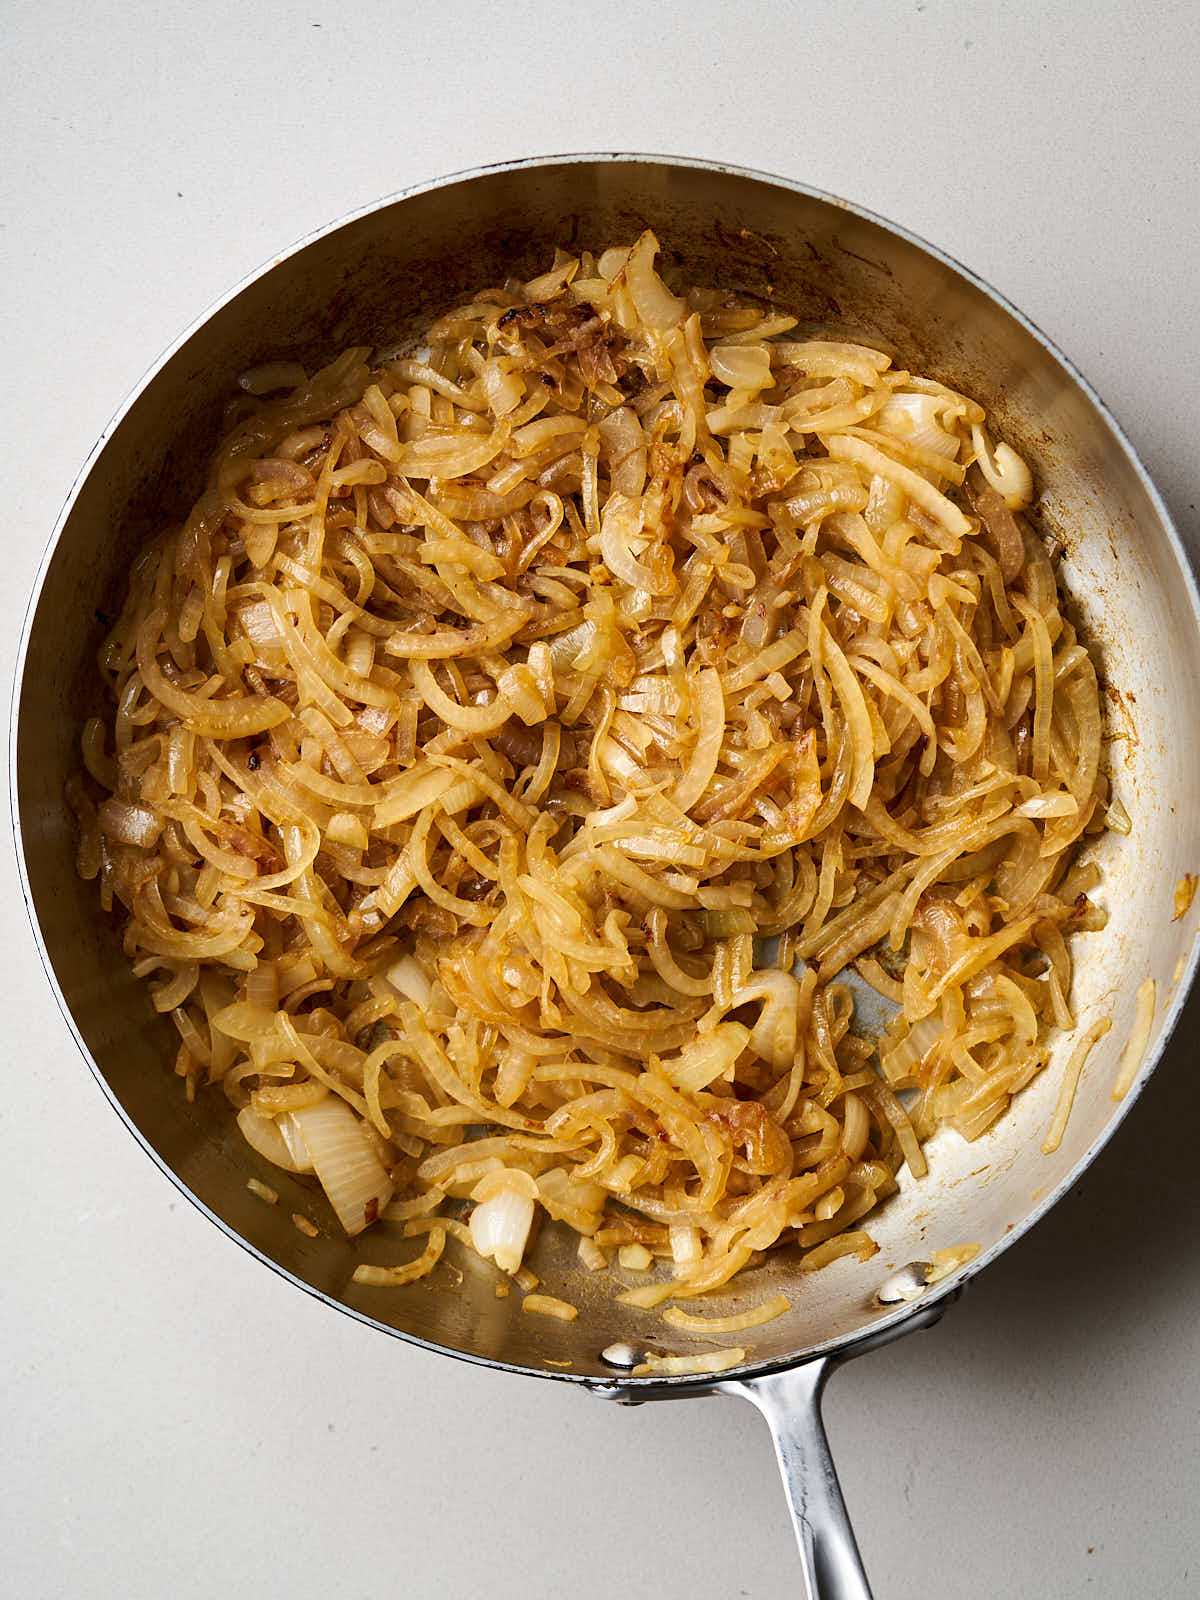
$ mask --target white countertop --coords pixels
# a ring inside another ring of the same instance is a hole
[[[7,378],[0,394],[8,555],[0,575],[0,656],[6,678],[43,540],[97,433],[158,352],[211,300],[292,238],[407,183],[497,159],[569,149],[638,149],[714,157],[784,173],[865,204],[942,246],[1003,290],[1075,359],[1126,425],[1187,535],[1200,539],[1195,476],[1199,414],[1200,8],[1177,0],[1142,13],[1118,4],[792,3],[561,8],[541,1],[327,5],[211,0],[204,6],[45,0],[8,8],[0,92],[9,154],[0,173]],[[325,1308],[250,1260],[186,1203],[128,1138],[92,1081],[56,1009],[30,937],[8,845],[1,863],[7,1088],[0,1100],[0,1198],[7,1239],[0,1303],[0,1594],[25,1597],[446,1596],[795,1596],[800,1581],[767,1435],[750,1408],[723,1399],[622,1411],[556,1385],[507,1377],[411,1350]],[[1002,1595],[1171,1600],[1200,1592],[1200,1284],[1190,1074],[1200,1009],[1194,1003],[1146,1096],[1076,1194],[980,1279],[941,1325],[850,1366],[830,1385],[828,1429],[878,1600]]]

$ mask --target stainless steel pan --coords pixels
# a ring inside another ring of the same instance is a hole
[[[121,1117],[164,1171],[230,1235],[295,1283],[388,1333],[467,1360],[565,1381],[626,1403],[712,1392],[740,1393],[763,1411],[773,1431],[811,1595],[850,1600],[869,1595],[820,1425],[819,1394],[833,1364],[936,1318],[963,1282],[1020,1237],[1080,1175],[1126,1114],[1167,1039],[1195,964],[1197,910],[1173,922],[1173,885],[1200,857],[1200,743],[1190,731],[1200,697],[1200,608],[1187,560],[1158,495],[1101,401],[1034,327],[972,275],[902,231],[798,184],[701,162],[601,155],[503,165],[410,191],[315,235],[245,283],[166,354],[101,440],[51,539],[25,630],[11,743],[14,818],[30,911],[48,970],[80,1045]],[[310,1240],[293,1229],[288,1214],[315,1203],[294,1179],[261,1167],[211,1101],[188,1105],[167,1069],[171,1032],[129,975],[116,936],[73,871],[74,837],[61,795],[93,695],[94,649],[130,558],[147,532],[194,499],[224,399],[245,367],[283,354],[316,361],[350,342],[388,342],[476,285],[543,266],[550,248],[627,239],[648,223],[689,278],[772,299],[807,322],[884,345],[906,363],[976,395],[1038,471],[1046,527],[1064,546],[1062,570],[1108,686],[1112,776],[1135,830],[1100,844],[1109,927],[1078,941],[1077,1014],[1112,1013],[1115,1026],[1088,1066],[1062,1147],[1049,1158],[1038,1149],[1058,1085],[1054,1062],[979,1143],[938,1136],[927,1180],[903,1188],[871,1223],[882,1252],[867,1266],[846,1260],[803,1278],[784,1254],[736,1281],[723,1310],[786,1289],[791,1313],[731,1342],[752,1344],[745,1366],[720,1379],[635,1379],[628,1369],[646,1348],[688,1350],[688,1341],[658,1328],[652,1315],[623,1308],[550,1229],[539,1238],[532,1264],[547,1286],[582,1308],[571,1325],[521,1315],[518,1297],[495,1299],[492,1268],[470,1257],[407,1289],[383,1292],[351,1284],[354,1263],[392,1258],[395,1246],[376,1229],[353,1252],[333,1224]],[[1140,980],[1153,976],[1159,997],[1149,1052],[1127,1099],[1115,1105],[1110,1093]],[[926,1288],[924,1265],[932,1249],[968,1244],[980,1250],[957,1276]],[[268,1209],[245,1189],[248,1175],[269,1176],[282,1202]],[[913,1298],[896,1300],[896,1274]]]

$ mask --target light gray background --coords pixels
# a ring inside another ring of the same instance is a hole
[[[857,200],[940,244],[1005,291],[1075,358],[1123,420],[1187,533],[1197,534],[1200,290],[1197,263],[1200,6],[1028,3],[693,4],[689,6],[407,3],[8,3],[0,96],[8,132],[0,175],[6,370],[0,398],[5,520],[0,659],[7,680],[34,567],[59,506],[101,426],[160,350],[209,301],[295,236],[406,183],[492,160],[562,149],[640,149],[721,158],[788,174]],[[0,1096],[0,1207],[5,1239],[0,1318],[0,1592],[9,1597],[408,1596],[795,1596],[799,1581],[767,1436],[750,1409],[722,1399],[624,1412],[550,1384],[502,1377],[410,1350],[318,1305],[255,1264],[182,1201],[122,1130],[87,1073],[52,1002],[28,933],[8,847],[0,868],[5,1083]],[[982,1278],[942,1325],[846,1369],[829,1392],[828,1425],[879,1600],[924,1596],[1183,1597],[1200,1589],[1198,1386],[1200,1358],[1193,1008],[1142,1103],[1078,1193]]]

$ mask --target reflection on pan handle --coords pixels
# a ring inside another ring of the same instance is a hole
[[[721,1385],[722,1392],[740,1395],[756,1406],[770,1427],[801,1556],[806,1600],[873,1600],[829,1450],[820,1410],[821,1393],[834,1363],[828,1356],[780,1373]]]
[[[802,1561],[805,1600],[872,1600],[872,1595],[845,1506],[821,1416],[821,1396],[830,1372],[844,1361],[914,1329],[933,1324],[956,1294],[952,1292],[936,1304],[915,1309],[900,1323],[832,1353],[785,1370],[715,1385],[719,1391],[749,1400],[765,1418],[772,1436]]]

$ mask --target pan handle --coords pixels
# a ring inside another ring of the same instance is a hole
[[[821,1413],[821,1396],[830,1373],[844,1362],[919,1329],[932,1327],[963,1291],[958,1284],[930,1304],[912,1305],[901,1319],[822,1356],[787,1369],[714,1384],[714,1390],[746,1399],[760,1411],[770,1428],[801,1557],[806,1600],[873,1600],[831,1457]]]
[[[828,1446],[820,1408],[823,1389],[834,1363],[828,1356],[785,1371],[720,1385],[721,1391],[747,1399],[760,1411],[770,1428],[801,1557],[805,1600],[873,1600]]]

